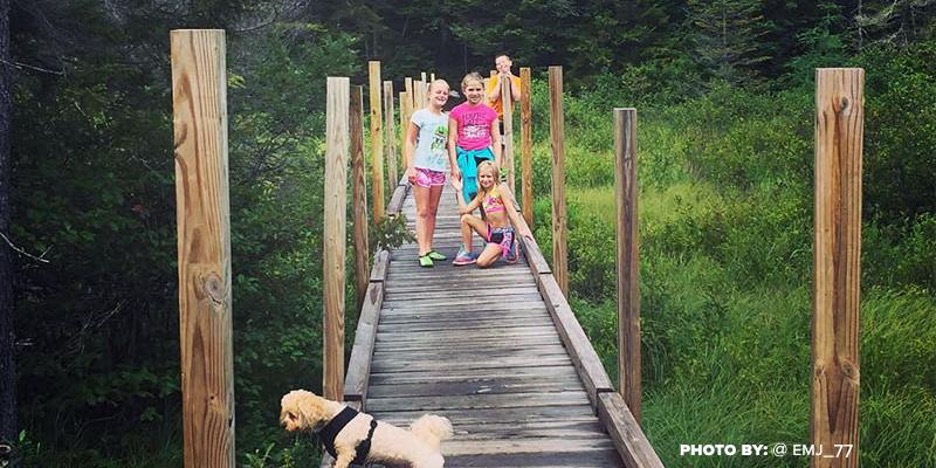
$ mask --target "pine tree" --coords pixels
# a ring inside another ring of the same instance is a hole
[[[742,83],[756,77],[757,73],[755,66],[769,59],[761,39],[768,31],[770,26],[761,13],[763,0],[731,0],[709,1],[691,0],[687,2],[689,10],[688,21],[690,38],[693,45],[695,60],[714,77],[732,83]]]

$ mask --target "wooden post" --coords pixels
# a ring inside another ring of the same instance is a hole
[[[513,150],[513,132],[512,120],[513,104],[511,88],[512,84],[511,79],[499,80],[502,108],[502,119],[504,133],[503,135],[504,140],[502,159],[502,163],[508,170],[507,178],[508,185],[513,193],[515,193],[515,166]]]
[[[413,107],[410,111],[414,112],[425,107],[427,103],[427,96],[425,82],[420,80],[414,83],[414,102]]]
[[[813,467],[858,467],[858,411],[860,380],[859,351],[859,325],[863,127],[863,99],[864,69],[817,69],[816,80],[815,213],[814,288],[812,334],[811,442],[827,451],[844,446],[849,454],[832,458],[811,457]]]
[[[349,124],[350,128],[350,149],[352,176],[353,238],[355,259],[354,263],[355,267],[356,304],[355,310],[360,311],[364,301],[364,295],[368,288],[370,268],[369,263],[369,251],[365,164],[364,157],[363,96],[363,88],[359,86],[352,86],[350,92]]]
[[[406,117],[407,121],[411,115],[415,100],[415,94],[414,92],[413,81],[411,77],[406,77],[404,81],[405,90],[409,99],[408,102],[408,107],[410,110]]]
[[[427,80],[427,76],[426,72],[421,72],[421,81],[425,84]]]
[[[567,220],[565,196],[564,145],[564,122],[562,89],[563,85],[562,66],[550,66],[548,70],[550,97],[550,134],[552,153],[552,214],[553,244],[553,273],[564,295],[568,296],[568,276],[566,227]]]
[[[430,78],[429,83],[431,83],[435,81],[436,79],[434,71],[433,73],[430,73]]]
[[[395,187],[399,179],[397,159],[395,127],[394,126],[394,93],[392,81],[383,81],[384,110],[386,117],[386,130],[384,138],[385,152],[388,164],[389,177],[392,185],[391,192]]]
[[[411,108],[412,100],[407,92],[401,92],[399,101],[400,101],[400,157],[402,168],[402,172],[405,174],[408,169],[405,165],[405,159],[402,154],[405,150],[405,143],[409,121],[412,112]],[[392,183],[399,184],[400,180],[399,178]]]
[[[233,355],[230,220],[226,83],[225,32],[221,30],[173,30],[171,36],[174,145],[175,152],[181,367],[181,385],[183,413],[184,463],[185,467],[235,467],[234,386]]]
[[[323,321],[324,339],[323,362],[323,394],[325,398],[339,401],[343,400],[344,360],[345,268],[346,248],[346,192],[349,145],[349,79],[345,77],[328,77],[326,94],[326,133],[324,219],[324,250],[323,254],[324,284],[324,308]]]
[[[641,375],[639,270],[636,147],[636,110],[632,108],[625,109],[615,108],[613,112],[614,132],[616,220],[617,242],[617,256],[618,342],[618,357],[619,391],[638,424],[641,420]]]
[[[379,222],[385,217],[383,142],[381,86],[381,73],[379,61],[369,61],[370,126],[371,132],[371,156],[372,196],[373,214],[375,222]]]
[[[533,202],[534,198],[533,189],[532,149],[533,145],[532,130],[531,70],[527,67],[520,68],[521,86],[521,127],[522,189],[522,214],[530,229],[534,229],[533,218]]]

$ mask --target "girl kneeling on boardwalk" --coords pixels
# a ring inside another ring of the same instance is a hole
[[[525,224],[520,224],[520,218],[508,195],[510,191],[506,184],[498,184],[499,168],[492,161],[483,161],[477,167],[478,194],[467,204],[463,196],[463,181],[452,177],[452,185],[455,189],[460,212],[463,235],[462,243],[470,246],[472,229],[487,243],[475,262],[482,268],[492,266],[500,256],[509,260],[509,254],[518,229],[520,234],[532,240],[532,236]],[[480,206],[483,210],[487,220],[470,214]],[[467,238],[463,237],[467,231]],[[515,262],[517,257],[512,257]]]

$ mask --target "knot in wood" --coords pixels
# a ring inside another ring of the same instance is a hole
[[[218,274],[212,271],[205,279],[203,285],[206,294],[214,304],[219,305],[224,303],[224,283]]]

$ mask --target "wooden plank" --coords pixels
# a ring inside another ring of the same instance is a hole
[[[367,406],[373,411],[392,411],[401,409],[432,412],[440,410],[460,408],[468,409],[496,408],[501,409],[546,406],[568,406],[583,405],[589,403],[584,391],[569,391],[545,394],[533,393],[478,395],[411,397],[373,398],[368,399]]]
[[[389,179],[392,184],[396,184],[400,177],[398,172],[395,127],[394,126],[395,119],[394,118],[395,111],[394,106],[394,93],[392,81],[383,81],[383,103],[384,107],[383,111],[386,116],[386,122],[384,139],[385,149],[385,153],[387,161],[389,174]]]
[[[508,409],[502,408],[455,408],[433,411],[433,413],[448,417],[456,427],[464,425],[481,425],[511,421],[521,424],[552,421],[598,421],[589,404],[584,403],[579,405],[549,405]],[[404,422],[411,421],[425,414],[425,410],[417,409],[397,411],[372,411],[380,420]]]
[[[589,398],[593,406],[597,406],[597,393],[613,390],[613,386],[598,356],[576,318],[552,275],[539,275],[543,296],[547,306],[554,319],[556,328],[568,350],[588,392]]]
[[[553,378],[560,380],[573,378],[580,382],[574,368],[569,366],[555,365],[553,366],[519,367],[511,367],[507,366],[495,369],[475,369],[465,368],[459,369],[455,368],[433,375],[431,381],[439,383],[506,380],[513,378],[534,381]],[[370,386],[391,385],[401,385],[428,381],[425,376],[415,373],[385,373],[371,372]]]
[[[468,454],[532,454],[546,451],[554,453],[580,453],[598,451],[614,450],[613,444],[606,438],[602,440],[597,440],[593,438],[585,440],[566,440],[559,442],[555,440],[493,440],[480,443],[473,441],[450,440],[443,442],[443,454],[454,456]]]
[[[404,201],[408,193],[409,189],[409,185],[397,185],[393,193],[387,209],[389,215],[398,216],[402,211]]]
[[[621,395],[615,392],[604,392],[599,395],[598,413],[600,421],[607,430],[618,452],[624,460],[626,466],[633,467],[663,467],[662,463],[637,422],[627,407]]]
[[[490,394],[526,393],[531,392],[546,393],[582,390],[582,386],[576,375],[562,381],[547,377],[542,380],[518,379],[475,379],[452,382],[438,382],[434,381],[428,385],[423,381],[418,383],[386,385],[381,386],[373,385],[369,387],[368,394],[370,398],[378,398],[383,397],[392,398],[416,396]]]
[[[235,467],[234,440],[234,388],[230,224],[225,45],[225,32],[221,30],[173,30],[171,34],[172,90],[176,195],[182,407],[185,466]]]
[[[369,281],[373,282],[381,282],[385,281],[390,260],[390,253],[383,248],[375,253],[373,268],[371,269]]]
[[[371,282],[364,299],[365,301],[360,314],[345,382],[344,396],[346,401],[366,401],[368,389],[368,382],[376,339],[377,329],[383,297],[383,283],[377,282]]]
[[[547,450],[534,453],[520,453],[471,455],[446,454],[445,459],[447,466],[464,467],[514,467],[577,468],[611,468],[623,466],[615,450],[590,450],[586,452],[556,452]]]
[[[860,273],[862,206],[863,101],[864,69],[817,69],[816,82],[815,213],[812,337],[811,442],[817,446],[849,445],[853,456],[830,458],[812,457],[812,466],[859,466],[858,408],[860,384],[859,336],[860,310]]]
[[[532,367],[539,366],[571,365],[571,360],[566,354],[540,357],[532,356],[499,358],[495,361],[466,360],[459,363],[465,369],[493,369],[509,367],[526,366]],[[391,372],[431,372],[437,370],[447,370],[452,368],[451,363],[433,361],[429,360],[419,361],[386,361],[375,358],[371,365],[372,372],[386,373]]]

